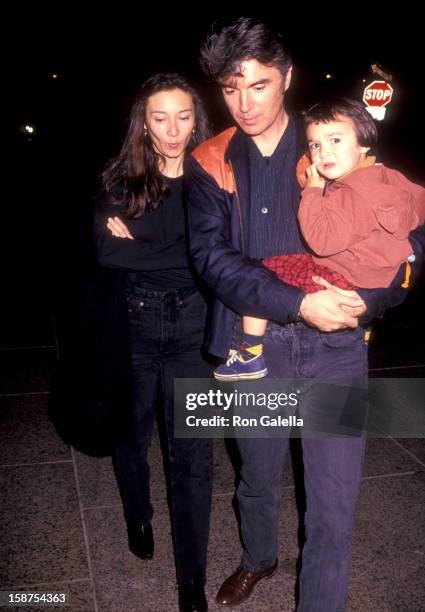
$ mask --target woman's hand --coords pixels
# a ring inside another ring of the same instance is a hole
[[[315,187],[324,188],[325,184],[325,180],[318,172],[317,168],[317,164],[313,164],[306,168],[305,172],[307,179],[306,184],[305,182],[304,188]]]
[[[111,232],[114,237],[134,239],[127,227],[122,220],[117,217],[109,217],[107,223],[107,227]]]

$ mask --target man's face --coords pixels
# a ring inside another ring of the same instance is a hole
[[[240,74],[224,78],[219,82],[222,88],[224,100],[234,120],[246,134],[252,137],[265,135],[284,124],[284,93],[289,87],[291,76],[291,67],[284,78],[277,67],[266,66],[253,59],[242,61],[240,68]]]

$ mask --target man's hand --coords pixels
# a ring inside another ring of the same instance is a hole
[[[122,220],[117,217],[109,217],[107,223],[107,227],[111,232],[114,237],[126,238],[130,239],[134,239],[127,227]]]
[[[358,294],[354,291],[343,290],[332,285],[320,277],[313,277],[313,281],[326,287],[326,290],[322,290],[315,293],[306,294],[300,306],[300,317],[308,324],[324,332],[329,332],[347,328],[347,327],[354,328],[358,326],[358,317],[365,313],[366,307],[363,301]]]
[[[318,172],[317,168],[317,164],[313,164],[307,168],[305,172],[307,179],[304,188],[317,187],[323,189],[325,185],[325,180]]]

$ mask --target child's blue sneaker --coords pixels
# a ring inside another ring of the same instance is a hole
[[[255,356],[251,359],[247,360],[242,360],[239,351],[231,350],[229,354],[229,358],[226,363],[219,366],[214,370],[214,377],[219,380],[229,381],[246,380],[254,380],[262,378],[267,375],[267,370],[264,359],[262,354]]]

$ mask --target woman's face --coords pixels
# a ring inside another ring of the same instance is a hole
[[[146,106],[146,123],[145,127],[149,132],[155,150],[166,158],[178,158],[183,156],[192,134],[195,122],[194,104],[190,94],[180,89],[173,89],[156,93],[149,97]]]

